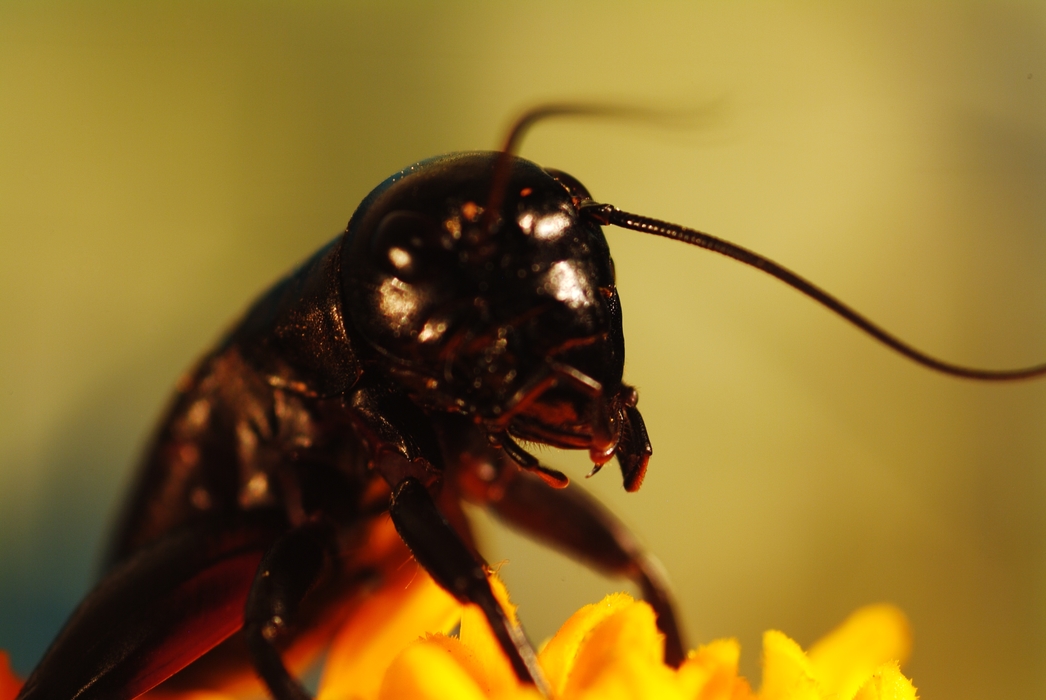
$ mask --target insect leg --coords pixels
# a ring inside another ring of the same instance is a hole
[[[641,590],[644,598],[655,610],[660,631],[665,635],[665,662],[676,667],[685,659],[684,646],[670,594],[659,562],[646,552],[626,526],[601,504],[581,488],[573,484],[563,489],[550,488],[543,480],[519,469],[509,466],[503,469],[495,488],[488,490],[486,504],[495,514],[512,526],[562,551],[586,561],[595,568],[606,573],[630,578]]]
[[[519,678],[524,681],[535,683],[546,696],[548,689],[536,660],[536,654],[520,628],[511,622],[496,599],[488,581],[484,564],[475,557],[437,508],[426,488],[416,478],[408,477],[399,484],[393,495],[390,512],[395,527],[417,560],[432,576],[436,582],[461,601],[476,604],[483,612]]]
[[[266,553],[258,569],[247,600],[244,618],[244,633],[248,649],[255,668],[277,700],[311,700],[311,696],[286,669],[276,643],[288,629],[300,604],[330,561],[334,541],[331,529],[317,522],[310,522],[288,532],[278,539]]]

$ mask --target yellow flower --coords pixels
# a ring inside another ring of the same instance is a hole
[[[575,613],[539,652],[539,661],[556,700],[916,700],[915,688],[898,670],[910,651],[910,631],[902,612],[889,605],[863,607],[806,652],[784,634],[773,630],[764,634],[763,683],[757,694],[738,673],[739,646],[735,640],[720,640],[694,650],[678,670],[663,665],[663,641],[650,606],[625,594],[612,595]],[[405,591],[385,591],[390,600],[373,599],[375,610],[382,610],[382,624],[375,628],[353,622],[333,645],[321,685],[320,700],[536,700],[541,697],[534,687],[519,684],[480,612],[470,605],[463,609],[421,572]],[[516,613],[499,581],[491,579],[512,619]],[[460,635],[453,638],[432,630],[449,628],[460,613]],[[402,596],[395,607],[386,607],[395,596]],[[406,643],[394,652],[392,640]]]
[[[718,640],[692,651],[677,670],[663,664],[663,642],[650,607],[626,594],[615,594],[578,610],[542,648],[537,657],[555,700],[917,700],[914,686],[898,669],[910,652],[910,632],[904,615],[892,606],[878,605],[861,608],[806,652],[780,631],[766,631],[763,641],[763,681],[758,693],[738,673],[740,648],[736,640]],[[542,700],[535,687],[519,683],[480,611],[472,606],[462,606],[421,571],[405,569],[380,590],[365,598],[336,636],[329,652],[317,700]],[[0,652],[0,700],[13,700],[19,685]],[[178,700],[232,700],[228,690],[178,694]],[[515,612],[499,579],[490,579],[510,618],[515,622]],[[174,694],[159,689],[149,694],[157,700],[174,698]],[[457,625],[459,636],[446,636]]]

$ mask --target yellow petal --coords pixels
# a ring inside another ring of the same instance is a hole
[[[656,617],[650,606],[644,602],[631,602],[612,613],[592,628],[580,644],[573,666],[569,673],[562,693],[563,697],[581,697],[585,691],[607,687],[606,677],[613,676],[622,687],[635,688],[634,692],[643,692],[633,697],[668,697],[667,695],[647,694],[641,684],[646,683],[657,692],[667,693],[668,686],[676,687],[675,672],[663,665],[664,639],[656,627]]]
[[[444,637],[437,641],[431,638],[414,642],[402,650],[391,663],[381,684],[378,696],[379,700],[487,700],[488,694],[475,678],[477,669],[469,651],[455,638]]]
[[[461,605],[440,587],[421,568],[406,567],[401,575],[368,597],[339,633],[331,647],[320,686],[319,700],[347,700],[351,698],[371,699],[377,697],[383,674],[397,653],[411,642],[431,631],[449,631],[459,620]]]
[[[692,700],[682,690],[673,670],[660,663],[651,663],[649,659],[616,656],[612,664],[600,669],[595,673],[585,679],[583,684],[574,685],[569,682],[565,693],[561,696],[562,700]]]
[[[697,700],[740,700],[753,697],[748,683],[738,675],[738,665],[741,648],[735,639],[715,641],[690,653],[677,672],[678,683],[685,697]]]
[[[763,639],[763,682],[758,697],[762,700],[818,700],[822,697],[813,664],[802,651],[798,644],[779,631],[772,630],[765,633]]]
[[[909,679],[902,675],[896,662],[891,662],[882,665],[874,671],[871,677],[863,684],[854,697],[854,700],[917,700],[916,690]]]
[[[581,643],[593,628],[612,614],[634,603],[633,598],[625,592],[606,596],[600,603],[587,605],[575,612],[539,652],[539,662],[554,693],[558,696],[563,692],[569,672],[573,667]]]
[[[459,638],[440,635],[432,635],[422,640],[417,640],[402,651],[391,664],[379,692],[378,700],[469,700],[495,698],[499,700],[544,700],[535,688],[518,684],[501,692],[491,693],[483,678],[484,673],[475,654]]]
[[[880,604],[863,607],[851,614],[841,625],[817,642],[808,652],[817,677],[825,692],[832,693],[843,699],[850,699],[875,670],[885,663],[893,661],[904,663],[910,655],[912,641],[909,623],[903,613],[892,605]]]
[[[499,697],[516,689],[521,685],[491,628],[485,616],[476,605],[467,605],[462,613],[460,629],[460,640],[474,655],[479,666],[482,670],[482,680],[491,697]],[[510,602],[505,585],[493,574],[489,579],[495,595],[513,624],[518,624],[515,605]]]

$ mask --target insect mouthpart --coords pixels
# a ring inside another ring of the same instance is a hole
[[[554,376],[523,406],[517,407],[511,418],[504,423],[488,425],[488,438],[492,444],[501,448],[520,466],[537,474],[551,485],[560,488],[567,485],[569,479],[560,472],[546,467],[516,442],[515,438],[565,449],[586,449],[594,466],[587,476],[595,475],[612,457],[617,456],[621,466],[626,489],[632,491],[639,488],[651,451],[642,418],[636,408],[637,394],[631,386],[623,385],[608,396],[596,382],[573,368],[568,372],[560,367],[560,376]],[[596,386],[579,382],[578,374]]]

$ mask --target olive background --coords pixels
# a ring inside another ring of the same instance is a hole
[[[1046,6],[1038,2],[813,2],[483,3],[5,2],[0,3],[0,644],[26,673],[88,586],[120,494],[177,378],[266,286],[341,230],[363,195],[399,167],[442,152],[495,147],[512,115],[544,100],[605,100],[687,111],[685,126],[565,119],[539,124],[523,145],[523,156],[576,175],[602,202],[697,227],[764,253],[818,283],[917,346],[954,362],[997,368],[1046,360]],[[627,231],[607,231],[618,270],[627,341],[626,381],[636,384],[655,450],[642,491],[626,495],[613,467],[585,483],[633,528],[666,565],[692,644],[731,635],[742,641],[742,669],[758,685],[761,631],[777,627],[807,646],[862,603],[892,600],[909,614],[915,630],[915,654],[907,669],[924,698],[1044,697],[1046,675],[1046,382],[988,386],[938,376],[897,357],[775,280],[701,250]],[[533,639],[544,639],[574,609],[620,587],[479,518],[489,559],[500,566]],[[580,479],[589,468],[582,455],[543,450],[541,457]]]

